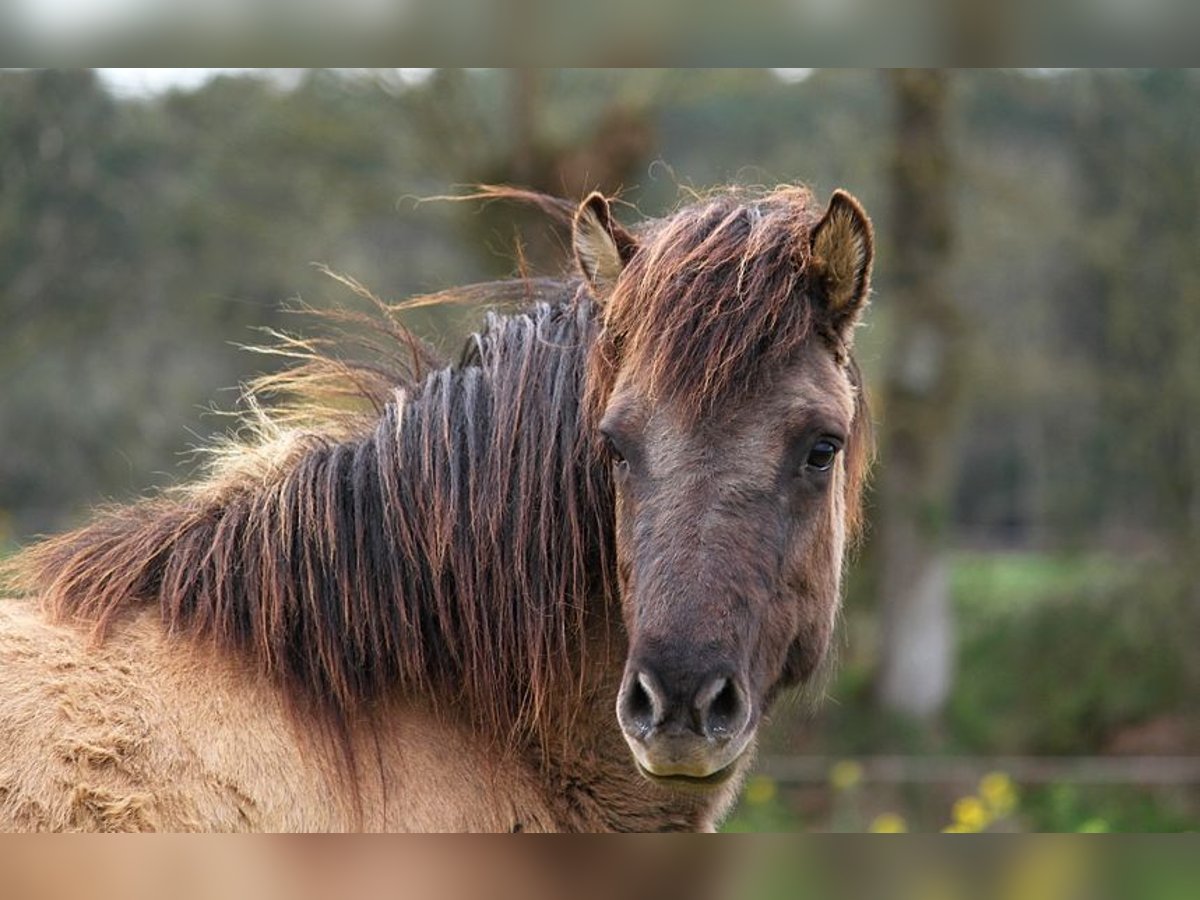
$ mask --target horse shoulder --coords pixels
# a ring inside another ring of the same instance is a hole
[[[299,759],[281,710],[254,692],[253,682],[230,671],[219,673],[163,636],[154,615],[145,611],[122,623],[100,644],[79,628],[48,623],[30,601],[0,600],[0,823],[1,828],[26,830],[237,830],[309,826],[304,817],[312,811],[295,802],[295,794],[320,796],[311,773]],[[318,803],[317,825],[329,804]]]

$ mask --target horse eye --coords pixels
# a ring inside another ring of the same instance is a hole
[[[831,468],[840,448],[829,439],[821,439],[814,444],[810,451],[806,461],[806,467],[820,472],[827,471]]]
[[[602,432],[604,442],[614,464],[618,466],[628,465],[625,456],[621,451],[612,436],[607,433]]]

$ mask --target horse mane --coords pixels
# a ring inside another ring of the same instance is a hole
[[[611,591],[612,500],[607,467],[594,465],[595,448],[578,410],[587,349],[596,329],[590,301],[575,281],[522,279],[463,288],[436,301],[533,303],[509,317],[491,313],[455,364],[448,364],[398,322],[398,315],[429,297],[391,308],[375,300],[373,315],[343,310],[320,314],[337,326],[343,340],[281,338],[272,351],[298,360],[294,368],[251,385],[243,432],[216,449],[206,477],[135,505],[103,509],[84,527],[33,545],[6,564],[8,579],[20,592],[38,593],[54,618],[89,623],[100,638],[135,605],[157,604],[166,632],[210,639],[222,649],[247,654],[293,698],[330,712],[341,722],[398,683],[456,710],[469,710],[496,735],[536,727],[555,703],[562,709],[564,673],[578,671],[587,600]],[[356,361],[343,356],[349,342],[373,352]]]
[[[751,384],[820,330],[805,291],[805,260],[798,254],[815,219],[806,190],[790,189],[751,200],[730,191],[638,227],[643,244],[623,285],[602,307],[578,278],[522,278],[459,288],[389,307],[372,297],[370,313],[337,310],[317,313],[333,326],[328,338],[280,337],[272,351],[293,359],[292,368],[250,385],[242,431],[217,448],[204,477],[133,505],[103,509],[81,528],[34,544],[6,562],[0,573],[19,592],[39,595],[54,618],[90,624],[101,638],[129,609],[156,604],[166,633],[211,640],[218,648],[246,656],[288,693],[343,723],[398,684],[472,717],[496,736],[565,727],[561,713],[582,690],[587,617],[609,614],[609,606],[588,601],[614,597],[613,488],[593,418],[622,364],[635,368],[657,392],[678,397],[695,413]],[[405,310],[433,303],[523,304],[513,315],[489,313],[456,362],[445,361],[400,322]],[[849,517],[855,523],[870,448],[870,423],[861,390],[847,457]],[[559,221],[569,219],[570,204],[522,191],[485,187],[479,197],[534,202]]]

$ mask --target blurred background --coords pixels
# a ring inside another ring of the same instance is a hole
[[[836,666],[821,703],[797,702],[778,711],[731,830],[1194,830],[1200,822],[1200,72],[1188,71],[442,70],[109,70],[0,70],[0,553],[79,520],[99,501],[125,500],[188,476],[190,450],[227,426],[239,383],[277,363],[238,348],[262,340],[261,328],[303,328],[282,306],[295,297],[316,306],[348,299],[313,263],[354,276],[388,300],[514,272],[517,243],[538,271],[562,268],[565,237],[519,208],[418,201],[481,182],[520,184],[575,198],[594,187],[622,196],[626,220],[668,212],[695,187],[805,181],[822,201],[835,186],[856,193],[874,218],[879,241],[873,306],[857,339],[881,439],[866,539],[853,564]],[[478,311],[428,309],[413,314],[413,327],[452,351],[478,320]]]

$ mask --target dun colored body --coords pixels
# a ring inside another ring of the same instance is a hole
[[[725,192],[627,232],[597,194],[572,213],[578,278],[525,280],[461,289],[458,299],[535,301],[525,312],[492,316],[455,365],[441,363],[382,306],[375,338],[395,341],[395,358],[347,363],[316,343],[291,342],[303,363],[259,388],[291,397],[268,414],[255,404],[254,436],[223,448],[208,478],[134,506],[104,511],[83,528],[30,547],[5,567],[15,597],[0,602],[0,825],[15,829],[316,830],[675,830],[712,828],[733,803],[763,716],[781,689],[808,679],[824,657],[839,602],[841,570],[870,448],[869,423],[850,350],[852,330],[866,301],[872,250],[870,226],[856,202],[840,191],[822,213],[799,188],[758,195]],[[525,196],[565,216],[561,201]]]

